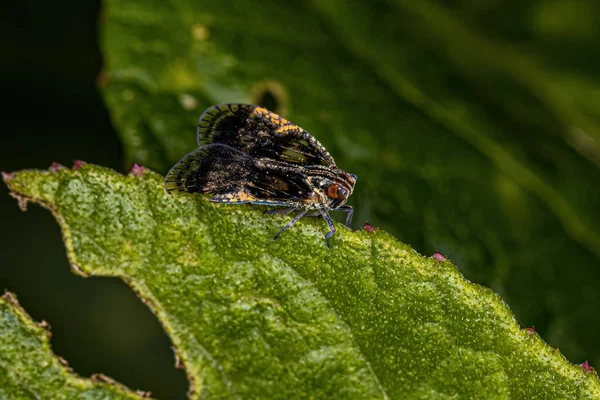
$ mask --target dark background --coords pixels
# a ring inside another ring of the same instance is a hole
[[[53,161],[69,166],[76,158],[125,172],[121,147],[95,83],[102,61],[97,41],[97,20],[101,3],[97,1],[29,2],[24,1],[2,6],[0,26],[1,50],[0,91],[3,101],[0,111],[0,171],[12,171],[29,168],[48,168]],[[36,320],[46,320],[51,326],[53,351],[65,358],[79,375],[88,376],[94,373],[103,373],[134,389],[150,391],[157,398],[185,398],[188,384],[184,372],[174,368],[175,361],[170,342],[154,316],[121,280],[109,278],[80,278],[71,272],[66,256],[59,226],[48,211],[31,204],[26,214],[20,211],[14,199],[10,198],[5,185],[0,185],[0,238],[1,242],[0,289],[15,293],[21,305]]]

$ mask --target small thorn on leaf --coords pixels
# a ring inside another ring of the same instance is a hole
[[[2,298],[13,305],[18,305],[18,302],[14,294],[10,292],[6,291],[2,296]]]
[[[117,386],[117,382],[113,379],[103,374],[99,373],[91,375],[91,379],[96,382],[101,382],[109,384],[113,386]]]
[[[586,359],[581,365],[582,369],[587,373],[590,373],[594,371],[594,368],[591,366],[590,365],[588,361]]]
[[[83,166],[87,164],[85,161],[79,160],[74,160],[73,164],[73,168],[74,170],[78,170],[82,168]]]
[[[172,350],[173,349],[175,356],[175,368],[178,369],[183,369],[185,368],[183,362],[176,349],[173,346]]]
[[[65,358],[59,356],[58,359],[59,363],[69,372],[73,372],[73,370],[69,365]]]
[[[535,326],[533,325],[529,328],[527,328],[528,332],[533,333],[535,333]]]
[[[11,193],[11,196],[17,200],[18,201],[18,205],[21,211],[27,211],[27,207],[29,200],[27,197],[20,195],[19,195],[15,193]]]
[[[15,174],[2,171],[2,179],[6,182],[7,182],[13,178]]]
[[[373,226],[367,221],[364,225],[363,228],[365,231],[370,232],[374,232],[377,228]]]
[[[438,252],[435,252],[432,257],[437,261],[442,262],[446,261],[447,259],[444,255]]]
[[[145,167],[142,166],[136,163],[134,163],[130,171],[130,174],[134,176],[142,176],[143,172],[145,171]]]
[[[53,162],[49,168],[49,170],[53,172],[57,172],[59,170],[64,168],[64,166],[59,163],[55,162]]]
[[[78,264],[74,264],[74,262],[71,266],[74,273],[79,276],[82,277],[86,278],[90,276],[90,274],[82,269],[81,268]]]
[[[50,325],[47,321],[43,320],[36,325],[39,325],[37,326],[46,330],[50,330]]]

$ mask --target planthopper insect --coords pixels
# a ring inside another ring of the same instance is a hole
[[[352,206],[345,205],[347,199],[352,193],[357,177],[337,168],[332,157],[324,147],[309,133],[278,115],[258,106],[246,104],[220,104],[208,108],[200,118],[197,134],[199,148],[184,156],[167,174],[164,184],[168,193],[194,193],[213,194],[210,201],[237,204],[246,203],[289,207],[285,209],[270,210],[265,213],[286,215],[296,211],[296,216],[276,234],[275,239],[304,216],[323,216],[330,230],[325,236],[326,244],[329,249],[329,238],[337,231],[329,215],[330,210],[347,211],[346,226],[350,228],[353,212]]]

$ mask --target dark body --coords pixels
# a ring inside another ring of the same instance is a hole
[[[346,226],[350,226],[353,210],[344,204],[353,190],[356,177],[337,168],[332,158],[324,147],[306,131],[277,115],[257,106],[242,104],[223,104],[211,107],[201,116],[198,129],[198,142],[201,147],[188,154],[172,168],[165,178],[165,187],[168,192],[209,193],[214,194],[210,201],[230,203],[245,203],[288,206],[287,210],[275,210],[274,213],[288,214],[293,211],[299,211],[295,218],[278,233],[275,238],[305,215],[321,215],[327,222],[330,230],[325,237],[329,248],[329,239],[336,230],[327,211],[334,209],[348,212]]]

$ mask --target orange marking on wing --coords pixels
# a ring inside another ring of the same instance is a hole
[[[232,199],[235,201],[252,201],[256,200],[256,198],[243,191],[240,191],[232,195]]]
[[[254,109],[254,113],[258,115],[269,114],[269,111],[263,108],[259,107],[258,107]]]
[[[291,130],[297,130],[297,127],[293,125],[286,125],[281,127],[275,132],[280,133],[284,133]]]

